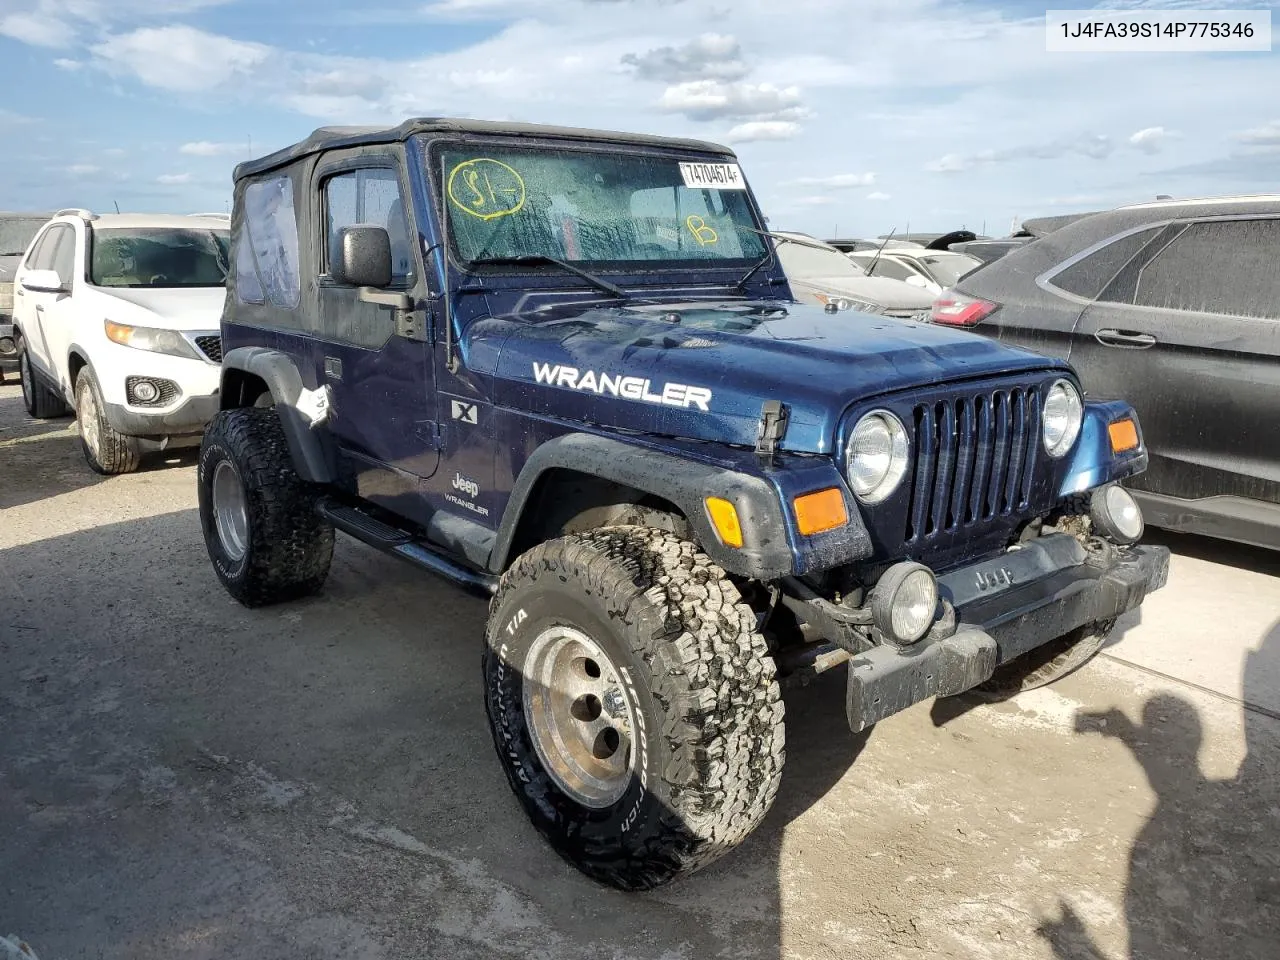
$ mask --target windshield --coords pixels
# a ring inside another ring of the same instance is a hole
[[[226,284],[229,232],[192,229],[120,229],[94,229],[89,282],[102,287],[217,287]]]
[[[943,253],[919,258],[936,281],[943,286],[949,286],[954,284],[962,277],[977,267],[982,265],[982,261],[968,255],[956,253]]]
[[[468,262],[516,257],[550,257],[569,262],[618,266],[745,266],[768,252],[751,209],[748,193],[736,163],[684,163],[665,157],[618,153],[603,153],[548,147],[509,147],[477,143],[445,145],[434,167],[443,178],[451,238],[456,255]]]
[[[47,218],[34,218],[28,219],[20,218],[0,219],[0,256],[21,256],[42,225],[47,222]]]
[[[784,271],[788,276],[798,278],[812,277],[845,278],[866,276],[865,271],[850,260],[848,256],[833,248],[815,247],[801,244],[797,242],[783,242],[779,240],[777,250]]]

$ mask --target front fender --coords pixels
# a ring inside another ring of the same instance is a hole
[[[1134,409],[1123,401],[1093,402],[1085,403],[1081,434],[1070,457],[1070,463],[1058,495],[1063,498],[1082,493],[1104,485],[1134,476],[1146,470],[1149,459],[1140,422]],[[1140,444],[1133,450],[1118,454],[1112,452],[1108,430],[1110,424],[1123,419],[1132,419],[1137,429]]]
[[[735,468],[694,460],[637,443],[585,433],[571,433],[552,440],[537,448],[521,470],[504,514],[489,565],[496,573],[506,568],[518,524],[540,477],[551,469],[567,469],[622,484],[673,503],[690,523],[703,550],[726,571],[743,577],[766,580],[822,569],[865,556],[870,552],[870,539],[851,503],[846,527],[808,538],[798,535],[789,505],[793,496],[839,483],[829,459],[804,460],[792,467],[762,468],[747,454]],[[705,497],[719,497],[733,503],[740,519],[744,543],[740,549],[722,545],[706,512]]]

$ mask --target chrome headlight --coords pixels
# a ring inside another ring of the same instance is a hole
[[[1083,417],[1083,402],[1077,389],[1068,381],[1060,379],[1054,382],[1046,396],[1043,413],[1043,440],[1046,451],[1051,457],[1060,458],[1071,449],[1080,433]]]
[[[172,330],[128,325],[105,320],[104,325],[106,336],[115,343],[142,350],[192,359],[203,359],[192,344],[178,332]]]
[[[889,497],[900,484],[907,471],[909,463],[909,445],[906,431],[900,420],[888,410],[877,410],[864,415],[857,423],[850,435],[846,450],[846,474],[852,490],[862,502],[870,504],[878,503]]]

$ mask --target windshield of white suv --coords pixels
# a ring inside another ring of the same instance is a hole
[[[962,277],[976,268],[982,265],[982,261],[965,254],[955,253],[940,253],[935,255],[925,256],[920,258],[936,281],[943,286],[950,286],[954,284]]]
[[[842,278],[865,277],[866,271],[854,263],[844,254],[834,248],[811,246],[797,242],[779,242],[777,247],[778,255],[785,273],[789,276],[797,278],[814,277]]]
[[[0,218],[0,256],[21,256],[46,220],[33,218]]]
[[[746,266],[760,259],[767,251],[738,164],[720,161],[689,163],[652,155],[598,152],[548,147],[509,147],[478,143],[445,145],[433,162],[446,202],[451,236],[457,257],[469,263],[539,257],[584,264],[615,265],[619,267]]]
[[[225,231],[166,228],[139,229],[131,228],[94,229],[89,273],[90,283],[105,287],[216,287],[225,285],[228,268],[229,233]]]

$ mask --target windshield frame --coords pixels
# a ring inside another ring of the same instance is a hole
[[[471,145],[553,152],[571,152],[589,155],[618,156],[668,160],[673,163],[687,162],[740,164],[739,158],[730,153],[712,153],[673,146],[535,137],[491,135],[421,134],[411,139],[428,194],[432,198],[437,231],[449,265],[462,275],[473,275],[481,271],[498,275],[565,275],[551,264],[498,265],[472,261],[462,256],[450,226],[442,153],[448,149]],[[717,284],[724,282],[718,274],[723,273],[735,278],[767,254],[771,265],[778,265],[775,244],[764,241],[762,252],[739,258],[680,260],[636,260],[620,261],[572,260],[572,264],[593,273],[619,277],[636,277],[678,274],[692,277],[715,274]],[[752,232],[767,235],[767,224],[748,180],[744,193]]]
[[[231,271],[230,262],[230,250],[231,240],[229,228],[224,231],[204,227],[184,226],[159,226],[145,227],[104,226],[100,228],[89,228],[85,233],[84,279],[87,284],[98,290],[108,291],[117,290],[192,290],[225,288]],[[95,274],[94,263],[96,242],[100,234],[118,233],[150,234],[169,232],[195,234],[205,233],[225,239],[223,250],[224,277],[222,283],[179,284],[165,285],[143,284],[101,284]]]

